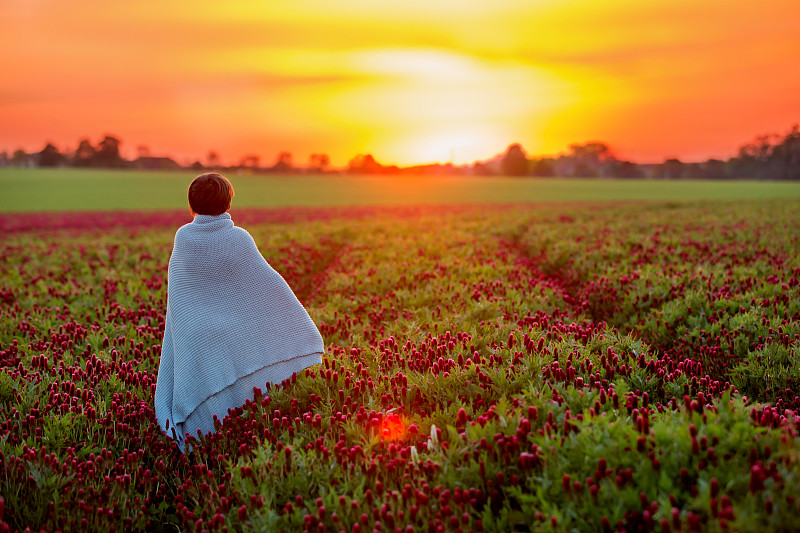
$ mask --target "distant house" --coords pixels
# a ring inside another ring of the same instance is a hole
[[[144,157],[140,157],[132,162],[134,168],[142,170],[178,170],[182,167],[175,161],[168,157],[155,157],[148,156]]]
[[[38,166],[39,162],[39,153],[32,153],[28,154],[18,149],[13,155],[10,161],[11,166],[14,166],[20,168],[34,168]]]

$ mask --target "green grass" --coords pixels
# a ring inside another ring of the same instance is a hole
[[[235,206],[242,207],[453,204],[474,203],[558,202],[648,200],[684,201],[689,200],[800,198],[800,183],[741,181],[679,181],[543,178],[478,177],[468,176],[318,176],[288,175],[259,176],[229,174],[236,191]],[[186,207],[186,189],[196,173],[192,171],[167,172],[67,169],[0,169],[0,212],[70,211],[95,210],[181,209]]]

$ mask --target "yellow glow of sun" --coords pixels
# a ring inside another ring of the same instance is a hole
[[[365,148],[370,147],[378,157],[401,163],[443,161],[466,163],[480,157],[488,157],[505,148],[510,139],[535,139],[551,118],[573,99],[569,84],[549,72],[520,63],[485,60],[434,49],[384,49],[351,53],[349,67],[363,81],[319,103],[326,117],[338,123],[347,124],[356,118],[370,132],[363,141]]]

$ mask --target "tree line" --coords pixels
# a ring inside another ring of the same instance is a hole
[[[520,143],[513,143],[503,152],[490,159],[466,165],[439,163],[401,167],[379,163],[372,154],[360,154],[351,159],[344,169],[331,169],[329,156],[324,153],[312,153],[306,165],[296,165],[290,151],[279,152],[273,164],[262,165],[259,155],[247,154],[237,164],[222,166],[218,153],[209,150],[205,162],[197,161],[183,167],[170,157],[153,157],[146,146],[137,146],[137,158],[128,161],[120,155],[120,138],[107,134],[95,145],[87,137],[80,140],[75,151],[63,153],[49,141],[40,152],[28,153],[20,149],[9,156],[6,152],[0,152],[0,166],[29,167],[127,168],[151,170],[176,170],[186,168],[199,171],[210,169],[257,173],[299,173],[408,174],[451,174],[557,177],[657,178],[666,179],[734,179],[800,180],[800,130],[796,124],[786,135],[764,135],[741,147],[736,155],[727,160],[714,159],[698,162],[684,162],[672,157],[660,163],[638,163],[618,158],[607,144],[597,141],[569,145],[567,153],[556,156],[533,157],[528,155]]]
[[[769,135],[757,137],[755,141],[742,146],[734,157],[727,160],[714,159],[698,162],[683,162],[675,158],[670,158],[661,163],[644,164],[618,159],[604,142],[595,142],[569,145],[569,153],[556,157],[528,157],[519,143],[510,145],[503,155],[484,163],[477,163],[481,172],[517,176],[534,176],[639,178],[643,177],[669,179],[709,179],[714,180],[731,179],[800,180],[800,130],[796,124],[786,135]]]
[[[213,150],[208,152],[205,163],[198,160],[184,167],[170,156],[152,156],[148,146],[142,145],[137,146],[137,157],[130,160],[123,158],[120,152],[121,140],[113,135],[106,135],[95,145],[87,138],[82,138],[74,152],[62,152],[52,143],[48,142],[41,151],[28,153],[21,149],[16,150],[10,155],[6,152],[0,152],[0,166],[27,167],[124,168],[147,170],[170,170],[191,169],[195,170],[214,169],[245,169],[261,171],[290,172],[295,170],[290,152],[280,152],[274,165],[262,167],[260,157],[254,154],[245,154],[236,165],[223,165],[218,154]],[[326,154],[311,154],[308,169],[319,172],[328,170],[330,159]]]

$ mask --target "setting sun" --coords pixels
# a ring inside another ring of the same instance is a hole
[[[344,126],[351,122],[354,108],[361,124],[368,126],[369,138],[365,140],[364,150],[372,150],[391,161],[412,162],[450,161],[462,163],[493,155],[511,139],[524,135],[531,121],[546,122],[552,118],[552,113],[568,102],[569,87],[553,75],[511,62],[482,60],[437,49],[385,49],[352,54],[353,74],[364,78],[357,88],[330,99],[324,98],[321,107],[331,120]]]

